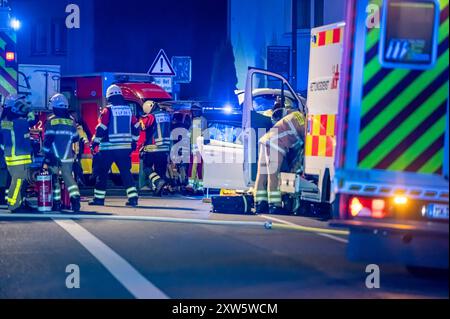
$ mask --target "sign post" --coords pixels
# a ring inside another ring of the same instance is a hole
[[[172,65],[163,49],[161,49],[147,73],[152,76],[153,76],[155,80],[155,84],[160,86],[169,93],[173,93],[173,78],[176,74]]]

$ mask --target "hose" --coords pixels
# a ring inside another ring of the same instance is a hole
[[[235,226],[258,227],[264,228],[268,230],[273,229],[288,230],[292,230],[311,233],[317,233],[337,235],[349,235],[349,232],[344,230],[337,230],[322,228],[310,227],[294,225],[287,225],[279,223],[272,223],[271,221],[261,222],[235,221],[212,220],[202,219],[178,218],[162,217],[140,216],[129,216],[107,215],[94,215],[80,214],[76,215],[70,214],[0,214],[0,220],[5,219],[36,219],[73,220],[105,220],[128,221],[157,222],[176,223],[209,225],[222,226]]]

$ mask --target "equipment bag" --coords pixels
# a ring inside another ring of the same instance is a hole
[[[253,196],[249,195],[244,195],[240,196],[216,196],[212,197],[212,213],[235,214],[253,214],[252,209],[254,205],[254,201]]]

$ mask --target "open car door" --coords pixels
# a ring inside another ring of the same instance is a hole
[[[299,110],[306,115],[307,110],[305,104],[286,79],[282,76],[278,74],[264,70],[253,68],[249,68],[247,76],[243,108],[243,132],[244,154],[244,177],[246,186],[250,187],[254,185],[257,173],[258,153],[258,141],[273,125],[271,116],[273,107],[277,99],[281,99],[281,102],[287,107]],[[271,100],[265,95],[263,99],[258,93],[262,89],[271,89],[278,93],[273,95]]]

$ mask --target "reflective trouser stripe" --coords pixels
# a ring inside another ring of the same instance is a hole
[[[138,197],[138,195],[136,187],[132,187],[127,189],[127,194],[128,198],[131,198]]]
[[[73,185],[69,187],[68,186],[69,195],[72,199],[72,197],[80,196],[80,194],[79,189],[77,185]]]
[[[53,192],[53,200],[56,201],[60,201],[61,199],[61,190],[58,182],[55,186],[55,188]]]
[[[268,201],[268,192],[266,191],[256,191],[255,194],[255,201],[258,202],[264,201]]]
[[[154,172],[150,174],[149,178],[151,181],[154,187],[155,185],[156,187],[156,182],[157,182],[162,178],[156,173]]]
[[[270,192],[268,193],[269,201],[270,204],[281,204],[282,202],[281,192],[277,192],[279,191],[275,192]]]
[[[8,201],[9,205],[13,206],[16,205],[18,196],[22,185],[22,179],[17,179],[16,186],[14,190],[13,196],[12,198],[8,198]]]
[[[101,200],[105,199],[106,195],[106,191],[103,191],[95,189],[94,192],[94,197],[98,199],[102,199]]]

